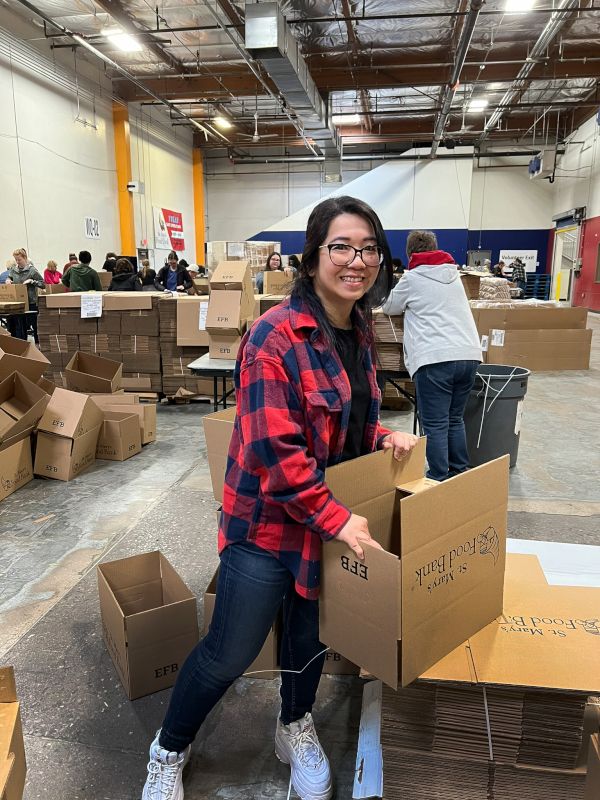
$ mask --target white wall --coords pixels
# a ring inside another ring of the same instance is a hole
[[[551,222],[554,192],[553,187],[548,180],[528,179],[527,160],[517,166],[508,166],[510,161],[506,159],[495,159],[489,166],[478,167],[474,161],[471,194],[471,208],[469,226],[470,230],[513,230],[543,229],[552,227]]]
[[[587,206],[586,218],[600,216],[600,129],[594,117],[585,123],[569,137],[565,154],[558,161],[554,186],[553,215],[576,207]]]
[[[167,129],[158,121],[156,110],[152,116],[152,107],[129,107],[132,179],[144,182],[145,194],[133,194],[136,241],[138,247],[147,246],[151,251],[151,263],[158,267],[162,266],[169,250],[154,250],[153,206],[181,212],[183,216],[185,249],[179,254],[190,263],[195,263],[195,243],[193,186],[192,134],[180,128]],[[142,244],[147,239],[147,245]]]
[[[36,266],[43,268],[50,258],[62,265],[68,260],[68,252],[86,249],[92,253],[94,266],[101,268],[106,251],[114,247],[119,238],[111,99],[100,77],[93,81],[95,71],[84,67],[79,72],[80,108],[79,116],[95,126],[85,125],[76,119],[78,114],[74,74],[51,60],[46,47],[29,45],[2,27],[0,33],[0,172],[2,178],[0,197],[0,262],[2,266],[16,247],[25,247]],[[96,240],[85,239],[84,232],[84,216],[99,218],[101,238]],[[28,28],[3,9],[0,13],[0,24],[26,36]]]

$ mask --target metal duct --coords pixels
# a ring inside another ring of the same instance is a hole
[[[479,141],[484,141],[503,116],[506,109],[525,86],[526,79],[536,64],[536,60],[544,55],[547,48],[561,30],[569,17],[571,12],[579,8],[578,0],[560,0],[556,9],[551,16],[515,79],[498,104],[496,108],[485,124],[484,129]]]
[[[277,87],[285,103],[292,108],[300,121],[305,135],[313,139],[319,147],[325,162],[325,182],[341,182],[341,159],[342,151],[341,138],[328,117],[328,110],[306,66],[297,41],[291,32],[277,2],[247,3],[245,7],[245,46],[254,58],[261,64]]]
[[[484,0],[471,0],[469,10],[462,29],[457,49],[453,68],[449,83],[445,89],[441,110],[436,121],[430,156],[434,158],[442,138],[451,108],[453,99],[459,84],[460,75],[465,62],[477,19],[483,5]]]

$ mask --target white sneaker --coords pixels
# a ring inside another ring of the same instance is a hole
[[[329,762],[320,744],[311,714],[307,713],[304,717],[286,726],[278,718],[275,740],[275,749],[276,755],[282,762],[290,765],[293,788],[302,800],[330,800],[333,793],[331,775]]]
[[[183,753],[170,752],[160,747],[159,742],[160,729],[150,747],[150,760],[147,766],[148,774],[146,782],[143,789],[142,800],[183,800],[184,794],[182,780],[182,772],[189,758],[191,746],[187,747]]]

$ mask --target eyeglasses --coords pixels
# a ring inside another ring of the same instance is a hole
[[[366,267],[378,267],[382,264],[384,255],[382,248],[376,245],[368,245],[362,248],[358,249],[350,245],[341,243],[332,243],[323,245],[318,249],[328,249],[330,258],[333,264],[337,266],[349,266],[359,255]]]

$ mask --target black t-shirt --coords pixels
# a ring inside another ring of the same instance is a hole
[[[351,408],[348,429],[342,455],[342,461],[349,460],[365,454],[364,445],[365,427],[371,401],[371,392],[368,377],[360,353],[355,331],[335,328],[336,348],[348,377],[351,388]]]

